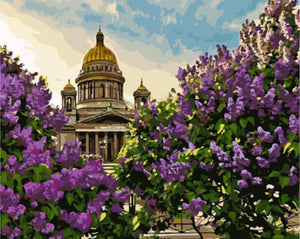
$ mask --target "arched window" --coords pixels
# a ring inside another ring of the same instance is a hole
[[[100,98],[104,98],[105,96],[105,88],[104,84],[101,84],[100,87]]]
[[[141,102],[141,106],[144,106],[146,103],[146,99],[144,98],[142,98]]]
[[[67,111],[71,111],[72,109],[72,100],[69,96],[66,101],[66,109]]]

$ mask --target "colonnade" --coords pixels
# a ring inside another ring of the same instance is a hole
[[[125,142],[125,137],[123,136],[123,132],[80,132],[77,136],[81,142],[82,153],[89,155],[89,154],[98,155],[102,156],[105,162],[113,161],[116,157],[122,146]]]

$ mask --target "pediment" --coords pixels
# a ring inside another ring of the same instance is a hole
[[[104,113],[101,113],[91,117],[83,120],[78,123],[89,124],[111,124],[128,123],[130,120],[130,118],[117,112],[117,111],[112,110]]]

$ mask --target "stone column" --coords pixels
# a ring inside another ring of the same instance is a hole
[[[89,154],[89,132],[86,132],[86,154]]]
[[[105,147],[105,151],[104,158],[105,156],[104,160],[107,161],[108,161],[108,133],[106,132],[104,132],[104,140],[105,144],[104,142]]]
[[[100,148],[99,141],[99,132],[95,132],[95,154],[98,155],[99,153],[99,146]]]
[[[117,144],[118,146],[117,132],[113,132],[114,140],[113,138],[114,145],[113,150],[114,154],[114,158],[116,158],[118,152],[118,148]]]

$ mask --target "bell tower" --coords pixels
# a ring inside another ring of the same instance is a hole
[[[62,107],[66,109],[66,116],[70,118],[70,120],[69,124],[75,124],[76,122],[76,91],[74,86],[70,83],[70,79],[69,78],[68,83],[61,92],[62,100]]]
[[[145,105],[147,105],[149,100],[150,100],[150,96],[151,94],[143,84],[143,79],[141,79],[141,81],[140,85],[137,89],[133,94],[134,98],[134,104],[135,110],[137,110]]]

